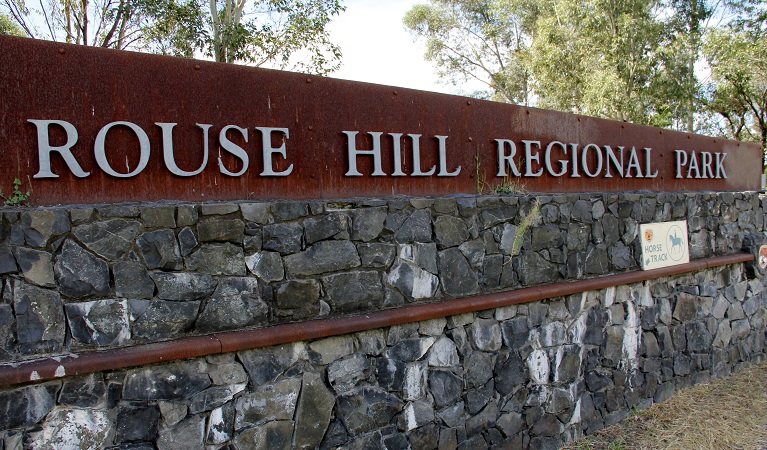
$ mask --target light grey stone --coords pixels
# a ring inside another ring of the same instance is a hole
[[[68,324],[73,338],[82,343],[99,346],[114,346],[126,344],[130,339],[130,326],[126,301],[121,301],[108,299],[76,303],[70,303],[65,306]]]
[[[41,287],[51,288],[55,286],[52,258],[51,254],[47,252],[23,247],[16,248],[16,261],[26,281]]]
[[[112,428],[112,423],[106,411],[94,409],[77,409],[68,408],[53,410],[44,423],[41,431],[35,436],[32,444],[32,448],[54,448],[64,450],[79,450],[85,448],[100,448],[109,443],[108,439]]]
[[[242,395],[236,400],[235,430],[240,430],[247,427],[277,420],[292,420],[294,415],[302,380],[298,378],[288,378],[276,382],[262,385],[253,391]]]

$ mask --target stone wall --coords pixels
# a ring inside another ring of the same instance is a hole
[[[381,449],[414,449],[557,448],[560,444],[623,419],[636,407],[640,409],[665,399],[680,388],[727,374],[745,363],[764,359],[766,295],[761,279],[747,280],[741,263],[690,274],[526,304],[317,340],[77,377],[0,391],[0,426],[6,449],[47,448],[197,449],[206,448],[262,449],[315,448]]]
[[[537,302],[317,340],[0,389],[0,431],[5,449],[28,448],[186,448],[336,448],[484,448],[494,446],[549,448],[623,418],[635,407],[646,407],[669,396],[678,388],[728,373],[740,364],[763,359],[767,296],[761,275],[736,264],[684,275]],[[767,200],[756,193],[689,193],[534,196],[474,196],[454,198],[211,204],[151,204],[3,210],[0,231],[0,360],[7,362],[133,345],[194,335],[332,317],[637,270],[638,223],[687,219],[692,259],[739,252],[746,241],[763,239]],[[541,209],[529,229],[520,226],[537,204]]]

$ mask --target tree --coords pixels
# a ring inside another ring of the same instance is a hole
[[[752,24],[748,26],[740,26],[733,30],[719,30],[709,35],[705,47],[705,51],[712,73],[705,105],[711,111],[719,115],[722,120],[722,134],[740,140],[758,142],[767,153],[767,32],[762,18],[762,24]]]
[[[0,34],[5,34],[9,35],[22,37],[25,35],[22,29],[17,25],[7,16],[3,14],[0,14]]]
[[[415,5],[405,16],[404,23],[415,37],[426,39],[426,59],[435,62],[441,77],[455,85],[471,80],[476,80],[487,86],[487,90],[477,94],[498,100],[528,105],[531,101],[530,73],[524,63],[524,56],[528,49],[531,20],[534,10],[527,10],[535,3],[525,0],[431,0],[430,4]]]
[[[6,10],[29,36],[79,44],[113,48],[141,50],[186,57],[206,55],[217,61],[231,63],[238,62],[259,66],[267,64],[275,67],[325,74],[340,66],[340,49],[331,42],[325,26],[344,9],[339,0],[151,0],[38,0],[36,6],[29,5],[22,0],[0,0],[0,11]]]

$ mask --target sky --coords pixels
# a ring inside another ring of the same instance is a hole
[[[328,76],[330,77],[445,93],[452,93],[456,91],[455,87],[439,83],[434,65],[424,60],[425,47],[423,41],[416,42],[404,26],[402,20],[408,10],[417,3],[428,3],[425,0],[345,0],[346,11],[334,18],[329,27],[332,41],[342,48],[342,68]]]

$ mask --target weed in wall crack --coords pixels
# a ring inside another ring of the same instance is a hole
[[[21,179],[15,178],[13,184],[13,190],[10,196],[6,196],[0,188],[0,196],[4,201],[5,206],[15,206],[26,205],[28,200],[31,195],[31,190],[24,192],[20,189],[22,184]]]

